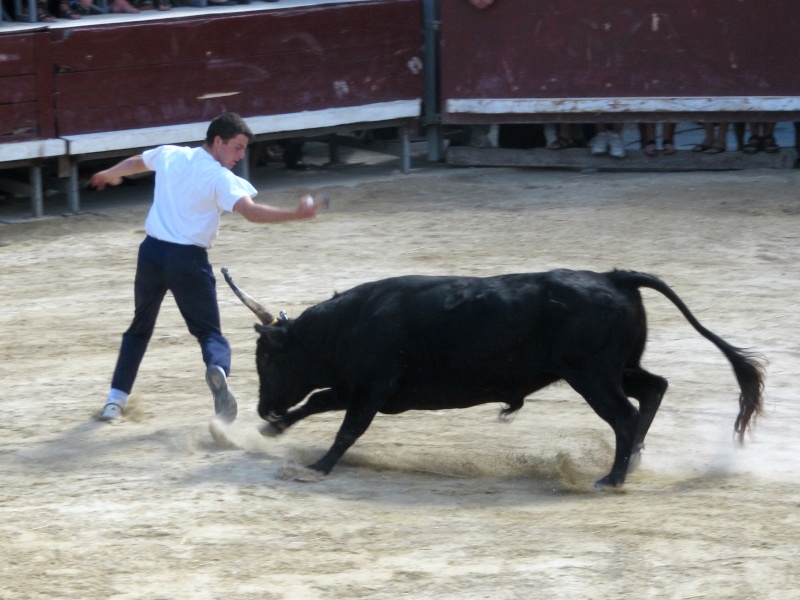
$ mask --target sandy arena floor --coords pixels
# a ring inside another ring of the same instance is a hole
[[[113,426],[94,419],[105,396],[121,335],[132,314],[132,278],[150,191],[148,183],[87,196],[81,216],[0,225],[0,598],[180,599],[604,599],[791,598],[800,590],[800,448],[798,444],[800,341],[800,171],[668,174],[593,174],[421,166],[405,177],[392,166],[359,165],[289,174],[267,169],[253,177],[263,200],[289,206],[306,190],[328,190],[334,206],[314,221],[262,227],[227,214],[211,257],[216,269],[227,264],[238,284],[273,310],[299,315],[305,308],[363,281],[409,273],[487,275],[557,268],[632,269],[657,273],[674,288],[704,325],[735,345],[752,347],[769,358],[765,413],[742,449],[732,441],[738,391],[725,357],[691,328],[670,302],[653,292],[643,292],[652,331],[643,366],[668,378],[671,386],[647,440],[642,465],[621,490],[597,492],[590,485],[611,467],[613,433],[568,386],[556,386],[534,395],[511,423],[498,422],[496,404],[460,411],[380,416],[327,479],[312,484],[278,478],[284,465],[310,463],[331,444],[342,414],[312,416],[276,441],[257,434],[254,316],[221,284],[222,325],[234,348],[233,386],[240,403],[240,419],[224,432],[237,448],[220,447],[210,435],[211,397],[205,385],[200,352],[168,296],[134,391],[134,403],[123,423]]]

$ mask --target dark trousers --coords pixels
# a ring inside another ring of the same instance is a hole
[[[127,393],[131,392],[138,370],[153,332],[161,304],[167,291],[171,291],[191,334],[196,337],[201,347],[203,359],[206,365],[219,365],[229,375],[231,360],[231,350],[228,342],[221,333],[220,318],[215,286],[216,280],[205,249],[197,246],[176,244],[160,241],[149,236],[140,245],[134,286],[135,312],[131,325],[123,335],[120,351],[111,386]]]

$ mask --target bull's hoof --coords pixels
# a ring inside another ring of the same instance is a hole
[[[308,467],[304,467],[292,464],[286,464],[279,469],[277,476],[279,479],[291,481],[306,482],[316,482],[321,480],[325,476],[321,472]]]
[[[611,489],[616,488],[622,485],[623,481],[617,481],[613,479],[609,476],[605,476],[599,480],[594,483],[593,488],[596,489]]]
[[[280,435],[284,432],[284,428],[279,427],[272,423],[263,423],[258,428],[259,432],[265,437],[276,437]]]

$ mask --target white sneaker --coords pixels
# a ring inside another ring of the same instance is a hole
[[[609,152],[612,157],[619,158],[623,158],[626,156],[626,152],[624,148],[623,141],[621,135],[617,133],[608,133],[608,140]]]
[[[224,370],[220,367],[216,365],[208,365],[206,372],[206,381],[212,393],[214,399],[215,411],[222,421],[229,423],[233,422],[236,418],[237,414],[237,404],[234,396],[228,386],[226,376]]]
[[[602,155],[607,153],[609,148],[608,137],[607,132],[603,132],[597,134],[595,138],[591,142],[590,147],[592,155]]]
[[[102,411],[99,417],[100,420],[105,421],[113,421],[121,418],[123,413],[123,406],[117,403],[113,402],[107,402]]]

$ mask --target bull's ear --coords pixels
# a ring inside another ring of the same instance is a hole
[[[255,324],[255,329],[260,335],[257,341],[257,347],[262,350],[271,352],[283,348],[287,337],[287,330],[282,327],[270,326],[259,324]]]
[[[265,334],[278,331],[285,331],[292,321],[287,319],[285,320],[279,320],[276,322],[268,324],[264,324],[258,323],[254,324],[254,328],[257,332],[261,334]]]

